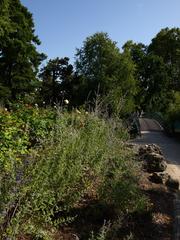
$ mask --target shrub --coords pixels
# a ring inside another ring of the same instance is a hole
[[[97,235],[96,237],[92,231],[91,236],[89,239],[90,240],[106,240],[107,238],[108,231],[110,230],[111,225],[112,224],[108,223],[105,222]]]
[[[14,141],[15,134],[17,139],[21,139],[21,145],[15,145],[14,155],[12,157],[13,165],[8,173],[8,177],[6,180],[7,173],[1,174],[2,184],[1,189],[4,189],[5,196],[1,193],[2,204],[1,212],[1,231],[2,235],[15,238],[20,233],[34,234],[34,232],[41,234],[43,239],[48,238],[48,234],[44,234],[43,229],[49,229],[50,226],[55,226],[65,224],[73,220],[74,216],[70,214],[70,210],[77,205],[82,198],[93,188],[99,200],[114,207],[122,212],[133,211],[141,208],[145,202],[137,188],[138,172],[137,167],[132,160],[132,153],[127,150],[123,142],[128,136],[120,120],[104,120],[93,113],[77,112],[64,112],[33,108],[23,111],[19,110],[12,113],[8,113],[3,116],[4,118],[17,119],[13,124],[16,134],[6,126],[10,124],[2,124],[2,130],[5,134],[6,130],[12,132],[9,139],[10,143]],[[5,169],[5,163],[9,161],[9,156],[4,155],[4,165],[1,166]],[[17,156],[19,156],[21,164],[16,168],[17,161]],[[36,145],[31,144],[35,137]],[[25,129],[21,126],[25,124]],[[19,178],[17,182],[17,175]]]

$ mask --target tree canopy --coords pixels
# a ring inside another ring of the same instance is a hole
[[[0,97],[1,101],[8,99],[16,99],[20,96],[27,92],[31,92],[35,88],[37,87],[37,81],[36,76],[40,62],[44,58],[44,54],[39,54],[36,49],[36,45],[40,44],[38,37],[34,33],[34,25],[32,15],[27,8],[23,6],[19,0],[4,0],[1,4],[1,9],[0,13],[2,17],[0,23],[0,73],[1,71],[0,80]]]
[[[129,55],[125,52],[121,53],[115,42],[110,39],[107,33],[100,32],[93,35],[87,38],[84,42],[82,48],[77,49],[75,66],[78,75],[84,76],[85,80],[83,83],[85,86],[85,97],[89,99],[93,99],[97,93],[104,98],[108,99],[109,107],[118,110],[125,111],[125,104],[129,112],[131,107],[133,107],[131,100],[135,92],[136,84],[135,80],[133,76],[134,70],[134,65]]]
[[[136,105],[145,111],[161,111],[167,106],[168,102],[172,98],[169,98],[171,94],[170,88],[170,80],[168,74],[168,69],[161,56],[160,56],[148,51],[148,47],[141,43],[136,44],[131,41],[128,41],[123,48],[127,50],[131,55],[133,61],[136,65],[135,77],[138,81],[138,86],[136,98]]]
[[[170,28],[167,28],[163,29],[153,38],[151,43],[148,48],[148,52],[160,56],[163,60],[167,67],[168,68],[169,78],[171,78],[171,87],[176,90],[180,90],[180,30],[179,28],[175,28],[169,29]]]
[[[60,102],[62,102],[63,99],[68,98],[69,98],[68,90],[70,90],[69,82],[70,83],[71,82],[73,73],[73,67],[69,62],[69,58],[65,57],[63,58],[57,58],[49,60],[46,66],[41,69],[40,78],[42,79],[42,83],[41,90],[40,92],[43,99],[46,103],[47,104],[52,104]]]

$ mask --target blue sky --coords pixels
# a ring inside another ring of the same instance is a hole
[[[38,50],[48,55],[48,58],[61,57],[68,56],[73,63],[76,49],[81,47],[85,38],[99,31],[107,32],[112,40],[116,41],[120,47],[128,40],[132,40],[136,42],[142,42],[146,44],[149,44],[152,38],[164,27],[180,27],[180,0],[20,0],[30,11],[33,15],[37,35],[38,35],[42,43],[38,48]]]

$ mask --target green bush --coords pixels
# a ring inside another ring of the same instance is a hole
[[[170,123],[171,122],[172,122],[176,120],[180,120],[180,93],[178,92],[174,92],[174,101],[170,104],[169,105],[169,106],[166,113],[167,117]]]
[[[174,133],[174,124],[177,120],[178,123],[180,120],[180,93],[178,91],[174,91],[173,95],[173,99],[169,105],[168,105],[166,110],[163,114],[163,119],[165,120],[166,126],[164,126],[168,129],[166,129],[170,134]]]
[[[5,140],[10,143],[6,145],[8,153],[9,147],[14,148],[14,152],[11,158],[13,164],[5,170],[5,165],[9,165],[10,159],[10,155],[3,155],[4,160],[0,167],[6,171],[1,176],[1,195],[2,207],[0,210],[1,235],[15,239],[19,233],[30,234],[34,236],[34,240],[38,235],[43,239],[50,239],[50,235],[46,235],[47,229],[73,221],[74,216],[70,214],[70,210],[77,205],[80,200],[93,188],[99,200],[114,207],[121,212],[130,212],[142,209],[144,205],[144,199],[138,190],[137,184],[138,178],[138,169],[132,160],[134,155],[126,149],[124,142],[128,135],[121,122],[114,119],[106,120],[99,118],[95,113],[75,112],[65,112],[34,108],[19,109],[12,113],[3,112],[1,122],[1,130],[3,133],[10,132],[8,140],[3,136],[1,143]],[[17,139],[21,139],[21,145],[17,144]]]
[[[52,127],[52,122],[54,125],[54,120],[50,114],[53,111],[41,110],[28,106],[16,105],[16,107],[12,113],[3,108],[0,109],[0,175],[0,217],[1,229],[3,224],[6,225],[4,222],[6,222],[5,218],[13,212],[15,204],[18,200],[18,196],[21,187],[19,179],[25,178],[24,174],[25,168],[25,163],[31,158],[30,153],[32,150],[31,146],[40,143],[45,138]]]

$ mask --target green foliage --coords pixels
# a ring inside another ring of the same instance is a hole
[[[44,55],[38,53],[35,46],[40,44],[38,38],[34,34],[34,24],[32,18],[32,14],[21,4],[19,0],[11,0],[7,1],[3,1],[1,5],[1,9],[0,13],[2,17],[0,23],[0,73],[1,71],[0,80],[0,100],[5,102],[8,100],[15,100],[20,96],[24,96],[24,93],[33,91],[37,86],[37,81],[36,76],[39,64],[44,57]]]
[[[14,155],[15,156],[16,156],[18,160],[18,155],[27,153],[28,140],[29,140],[25,130],[26,127],[23,122],[22,119],[18,119],[14,114],[13,116],[7,112],[4,113],[4,114],[0,116],[0,125],[1,123],[0,136],[0,145],[1,151],[0,156],[1,162],[1,166],[3,165],[4,169],[2,170],[6,172],[10,172],[12,171],[14,167],[11,161],[7,162],[7,158],[12,159]]]
[[[76,57],[76,71],[79,76],[83,76],[82,80],[83,88],[83,93],[79,93],[84,95],[84,101],[88,100],[91,101],[97,94],[104,98],[109,108],[110,112],[125,113],[133,110],[133,97],[135,93],[136,89],[136,83],[133,75],[134,71],[134,65],[128,53],[121,54],[119,49],[113,41],[108,37],[107,33],[97,33],[89,37],[85,40],[82,48],[77,50]]]
[[[93,231],[91,234],[91,238],[90,236],[89,240],[106,240],[107,238],[108,231],[110,230],[110,223],[106,224],[106,221],[100,230],[99,234],[96,236],[95,237]]]
[[[146,203],[146,199],[142,197],[139,191],[138,186],[133,183],[137,182],[138,168],[136,169],[134,164],[131,159],[133,158],[132,153],[128,154],[126,149],[119,149],[119,144],[115,144],[113,151],[114,159],[110,158],[104,165],[104,169],[103,171],[104,175],[104,179],[99,191],[100,197],[113,206],[114,206],[121,212],[123,211],[127,213],[135,211],[135,210],[140,212],[145,209]],[[131,173],[133,169],[133,174]],[[139,199],[139,201],[136,200]]]
[[[180,119],[180,92],[176,91],[176,93],[174,90],[173,96],[173,100],[167,107],[166,111],[164,115],[165,119],[167,122],[170,128],[172,128],[173,124],[176,120],[179,121]]]
[[[54,120],[54,116],[51,111],[46,110],[39,112],[39,110],[30,106],[24,107],[20,105],[16,105],[16,111],[14,110],[13,114],[9,112],[5,109],[1,108],[0,125],[0,173],[0,183],[1,181],[0,190],[0,199],[1,203],[0,208],[0,212],[5,214],[10,214],[7,212],[12,210],[14,205],[18,199],[18,194],[20,186],[19,182],[25,170],[25,163],[28,162],[29,154],[31,150],[30,147],[35,144],[40,144],[40,140],[42,141],[48,134],[49,129],[52,127],[52,123]],[[3,221],[3,214],[1,216],[1,221]]]
[[[122,141],[125,140],[124,130],[121,123],[114,120],[104,120],[100,118],[94,113],[79,112],[75,111],[71,113],[45,109],[33,108],[29,106],[24,107],[16,105],[14,112],[10,113],[6,111],[2,110],[1,124],[2,139],[1,137],[1,148],[6,147],[2,155],[1,170],[1,207],[0,211],[1,235],[3,236],[16,238],[19,233],[30,234],[34,236],[34,239],[40,236],[44,239],[50,239],[51,234],[47,231],[46,226],[58,226],[73,221],[74,217],[69,211],[78,204],[88,192],[94,189],[98,199],[122,212],[130,212],[139,209],[143,198],[137,188],[137,168],[132,161],[132,155],[126,148]],[[11,150],[11,154],[7,149],[13,149],[13,155]],[[36,144],[33,142],[36,138]]]
[[[164,111],[167,105],[170,100],[171,92],[169,89],[169,81],[166,67],[163,62],[162,60],[163,59],[158,56],[149,54],[146,58],[145,61],[145,80],[143,88],[146,89],[146,94],[144,100],[144,109],[146,109],[152,111]]]
[[[162,58],[168,69],[168,73],[171,83],[171,87],[175,90],[180,90],[180,80],[179,82],[180,74],[180,29],[178,28],[174,28],[170,29],[168,28],[164,28],[152,39],[152,43],[149,45],[148,52],[152,52],[152,53],[162,57]]]
[[[99,233],[95,235],[93,231],[91,234],[91,238],[90,236],[89,240],[107,240],[120,239],[118,235],[119,235],[118,232],[121,227],[122,227],[122,223],[120,222],[119,224],[119,222],[112,224],[109,222],[105,222],[99,231]],[[124,239],[121,240],[132,240],[136,239],[134,238],[132,233],[131,233],[127,236],[122,238]]]
[[[65,57],[66,58],[60,58],[62,59],[57,58],[49,61],[46,66],[41,69],[40,78],[43,80],[41,88],[40,93],[42,100],[46,102],[46,104],[51,104],[58,103],[67,98],[69,99],[70,98],[71,90],[71,82],[73,78],[73,67],[72,65],[67,62],[69,62],[69,58]]]
[[[161,56],[156,55],[152,52],[148,52],[148,47],[140,43],[137,44],[130,41],[125,44],[123,48],[130,53],[132,59],[136,65],[136,70],[135,75],[138,81],[138,85],[137,92],[135,100],[137,108],[146,111],[165,111],[166,107],[171,100],[171,96],[172,94],[170,86],[170,80],[168,74],[168,69]]]
[[[1,40],[2,38],[7,32],[11,31],[9,21],[9,10],[8,12],[9,2],[11,1],[7,0],[2,0],[0,3],[0,36]]]

